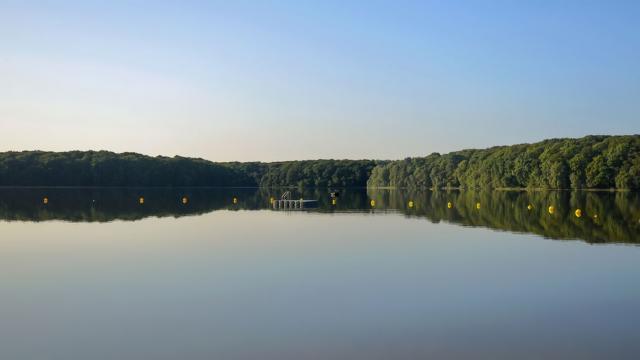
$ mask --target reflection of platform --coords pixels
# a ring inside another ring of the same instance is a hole
[[[272,205],[273,209],[281,209],[292,210],[310,208],[314,208],[318,206],[318,200],[302,200],[304,199],[296,200],[290,200],[286,199],[284,200],[273,200]]]

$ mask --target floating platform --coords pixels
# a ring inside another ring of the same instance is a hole
[[[280,199],[282,200],[272,200],[272,209],[292,210],[296,210],[308,208],[314,208],[318,206],[318,200],[306,200],[302,199],[298,200]]]

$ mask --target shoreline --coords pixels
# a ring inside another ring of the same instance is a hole
[[[150,186],[142,185],[120,186],[101,186],[69,185],[1,185],[0,190],[9,189],[143,189],[212,189],[311,189],[324,189],[328,190],[335,189],[354,189],[377,190],[427,191],[502,191],[525,192],[561,191],[580,192],[608,192],[612,193],[619,192],[635,192],[638,190],[609,188],[610,189],[586,188],[575,189],[569,188],[473,188],[475,189],[460,187],[426,188],[404,187],[385,187],[351,186],[343,187],[339,186],[333,187],[322,187],[272,186],[267,187],[255,186],[185,186],[181,185],[171,186]]]

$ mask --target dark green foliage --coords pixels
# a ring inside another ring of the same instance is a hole
[[[380,165],[373,169],[367,186],[374,187],[440,188],[460,187],[465,188],[533,188],[564,189],[599,188],[640,189],[640,135],[630,136],[589,136],[578,139],[552,139],[537,143],[495,147],[481,150],[464,150],[443,155],[433,154],[423,158],[409,158]]]
[[[266,187],[288,186],[309,187],[336,187],[365,186],[372,170],[376,165],[375,161],[365,160],[310,160],[306,161],[297,161],[270,163],[266,165],[266,171],[260,180],[259,185]]]
[[[253,162],[216,163],[201,159],[178,157],[153,157],[132,153],[117,154],[105,151],[89,151],[53,152],[33,151],[0,153],[0,186],[225,186],[280,187],[365,187],[428,188],[533,188],[564,189],[599,188],[640,189],[640,135],[626,136],[590,136],[578,139],[552,139],[537,143],[495,147],[481,150],[465,150],[442,155],[434,153],[426,157],[384,162],[369,160],[314,160],[267,163]]]
[[[365,186],[375,162],[367,160],[358,161],[350,160],[322,160],[269,163],[249,162],[216,163],[201,159],[178,157],[153,157],[132,153],[119,154],[105,151],[82,151],[60,152],[27,151],[0,153],[0,186],[254,186],[288,186],[333,187]]]
[[[206,160],[177,157],[151,157],[133,153],[118,154],[105,151],[91,151],[51,152],[34,151],[30,152],[8,152],[0,154],[0,185],[5,186],[205,186],[249,186],[254,184],[250,176],[239,167],[232,164],[217,164]]]

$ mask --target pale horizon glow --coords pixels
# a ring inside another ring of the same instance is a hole
[[[200,157],[214,161],[271,161],[329,158],[399,159],[471,148],[534,142],[548,138],[577,137],[592,134],[640,134],[640,27],[637,23],[640,5],[633,1],[599,1],[463,2],[397,1],[339,2],[186,1],[170,5],[136,1],[97,2],[93,1],[0,1],[0,150],[104,150],[152,155]]]

